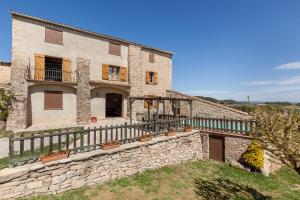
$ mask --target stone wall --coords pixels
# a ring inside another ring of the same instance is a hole
[[[10,82],[10,71],[11,63],[5,62],[0,62],[0,87],[6,88],[7,86]]]
[[[160,96],[166,96],[166,90],[172,89],[172,56],[168,54],[164,54],[159,52],[147,50],[143,48],[133,45],[129,45],[128,51],[129,77],[129,83],[131,87],[130,92],[130,96],[137,96],[142,97],[147,95]],[[133,108],[132,113],[133,119],[136,119],[136,114],[142,114],[147,112],[147,109],[144,108],[144,102],[141,100],[136,100],[132,106]],[[158,72],[158,84],[156,85],[146,84],[146,72],[149,71]],[[154,53],[154,63],[149,63],[149,53]],[[154,112],[155,109],[150,109]]]
[[[6,127],[7,130],[12,130],[25,129],[28,124],[28,114],[29,116],[28,109],[28,82],[26,81],[27,67],[29,66],[28,57],[23,53],[18,51],[18,43],[24,42],[22,35],[22,29],[18,25],[17,21],[13,18],[12,25],[12,60],[10,74],[10,89],[14,94],[17,100],[13,104],[8,116]]]
[[[229,162],[233,161],[238,161],[251,143],[251,139],[249,138],[234,137],[226,136],[225,139],[225,162],[231,163]]]
[[[20,197],[50,193],[57,193],[81,187],[85,185],[92,185],[98,183],[103,183],[115,179],[127,176],[150,169],[153,169],[168,165],[178,164],[185,161],[194,160],[199,160],[203,159],[202,134],[197,131],[186,133],[179,133],[175,136],[168,137],[164,136],[156,137],[151,141],[143,143],[137,142],[121,145],[119,148],[110,150],[97,150],[89,152],[72,155],[69,158],[46,164],[39,163],[31,164],[14,168],[8,168],[0,171],[0,199]]]
[[[90,122],[91,114],[90,89],[89,83],[90,77],[90,71],[89,67],[90,65],[90,61],[86,59],[81,58],[77,58],[77,99],[76,103],[77,117],[77,123],[80,124],[85,124]]]
[[[200,115],[198,116],[207,117],[223,118],[244,119],[249,119],[250,116],[247,113],[234,109],[219,104],[204,100],[203,99],[188,95],[175,91],[168,90],[167,92],[167,96],[181,98],[192,98],[193,102],[192,104],[193,108],[192,112],[193,116]],[[190,107],[188,103],[186,102],[181,102],[181,115],[183,115],[190,116]],[[172,113],[171,108],[169,103],[167,101],[167,109],[170,114]]]

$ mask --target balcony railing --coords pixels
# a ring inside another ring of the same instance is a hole
[[[76,81],[76,74],[75,72],[65,71],[58,69],[44,68],[46,69],[30,69],[29,67],[28,72],[28,80],[43,81],[52,81],[70,83],[75,83]]]

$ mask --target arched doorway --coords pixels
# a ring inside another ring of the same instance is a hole
[[[122,117],[122,94],[114,93],[106,93],[105,100],[106,98],[106,117]]]

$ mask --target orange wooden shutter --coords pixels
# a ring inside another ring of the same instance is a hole
[[[105,80],[109,80],[109,65],[107,64],[103,64],[102,67],[102,79]]]
[[[66,58],[63,59],[63,63],[62,76],[63,82],[70,82],[72,81],[71,66],[71,60]]]
[[[154,74],[154,84],[158,84],[158,73],[156,71]]]
[[[127,78],[127,68],[125,67],[121,67],[120,69],[121,79],[119,79],[123,82],[126,82]]]
[[[34,80],[44,80],[45,74],[45,56],[40,54],[35,54],[35,65],[34,76]]]
[[[144,108],[148,108],[148,104],[146,100],[144,100]]]
[[[150,82],[150,73],[148,72],[146,72],[146,84],[149,84]]]

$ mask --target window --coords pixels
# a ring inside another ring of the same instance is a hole
[[[144,108],[148,108],[149,106],[150,109],[155,108],[157,107],[157,103],[156,100],[151,100],[147,99],[149,100],[144,100]],[[147,95],[144,97],[156,97],[153,95]]]
[[[149,53],[149,61],[150,63],[154,63],[155,62],[154,58],[154,54],[153,53]]]
[[[158,83],[158,74],[155,72],[150,71],[146,72],[146,84],[150,84],[155,85]]]
[[[44,109],[47,110],[59,110],[63,109],[63,95],[62,91],[44,91]]]
[[[56,30],[48,28],[45,28],[45,42],[61,45],[63,44],[63,32],[61,31]]]
[[[121,55],[121,45],[112,43],[109,43],[109,54],[119,56]]]
[[[63,60],[62,58],[46,57],[45,58],[45,80],[52,81],[62,81],[62,66]]]
[[[119,75],[120,69],[120,67],[114,66],[109,66],[109,80],[118,80],[120,79]]]

